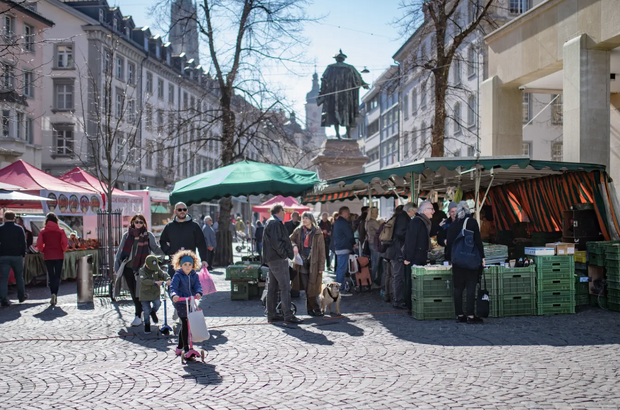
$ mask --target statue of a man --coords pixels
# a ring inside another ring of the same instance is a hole
[[[322,106],[321,126],[326,127],[335,125],[336,135],[340,140],[339,126],[346,127],[347,138],[350,138],[350,128],[356,126],[356,119],[359,115],[359,87],[369,88],[368,84],[364,82],[359,72],[351,65],[344,63],[347,56],[340,50],[339,54],[334,56],[336,63],[329,65],[326,69],[322,76],[321,86],[317,100],[317,104]]]

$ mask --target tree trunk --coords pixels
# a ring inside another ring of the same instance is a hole
[[[434,91],[435,103],[434,124],[431,131],[432,138],[431,149],[431,157],[443,157],[445,152],[444,147],[445,134],[446,130],[445,127],[446,111],[445,106],[447,86],[447,74],[442,73],[434,75],[435,79],[435,87]]]
[[[230,230],[231,221],[230,216],[232,208],[232,198],[223,198],[219,201],[220,209],[220,215],[218,221],[218,230],[216,236],[217,247],[215,249],[214,262],[216,266],[227,266],[233,264],[232,234]]]

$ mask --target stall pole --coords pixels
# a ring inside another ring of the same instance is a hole
[[[480,191],[481,173],[479,169],[476,169],[475,174],[475,204],[476,202],[475,218],[478,222],[480,225]]]
[[[414,202],[412,203],[417,206],[418,201],[416,189],[415,176],[414,172],[412,170],[410,177],[410,188],[411,192],[410,197],[410,202]]]

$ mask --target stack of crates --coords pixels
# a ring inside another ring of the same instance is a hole
[[[226,269],[226,275],[225,279],[231,281],[231,300],[248,300],[252,297],[259,296],[260,292],[258,284],[261,274],[261,266],[256,264],[251,264],[248,262],[238,262],[233,265],[228,266]]]
[[[606,259],[605,263],[607,291],[607,305],[610,310],[616,311],[620,311],[620,244],[612,244],[606,246]]]
[[[575,280],[575,307],[587,305],[589,304],[589,278],[586,276],[576,272],[574,276]]]
[[[486,287],[489,294],[489,316],[497,318],[500,317],[504,317],[500,313],[500,297],[501,293],[500,286],[500,273],[504,268],[500,266],[488,266],[484,271],[484,281],[486,281]]]
[[[438,266],[431,267],[412,267],[412,315],[415,319],[422,320],[432,320],[451,319],[455,317],[453,298],[452,269],[448,267]]]
[[[534,266],[513,268],[507,267],[499,267],[499,284],[498,288],[499,294],[499,300],[498,313],[499,317],[524,316],[536,315],[536,271]]]
[[[574,255],[567,255],[565,256],[537,256],[534,258],[536,266],[537,275],[538,315],[551,315],[575,313],[575,298]]]

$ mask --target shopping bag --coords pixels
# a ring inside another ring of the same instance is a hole
[[[186,307],[188,307],[188,320],[192,341],[197,343],[208,340],[210,338],[210,334],[207,327],[204,315],[202,310],[196,307],[194,297],[191,297],[191,303],[193,311],[189,312],[189,308],[186,300]]]
[[[198,274],[200,282],[202,287],[203,295],[208,295],[216,292],[216,288],[213,279],[209,273],[207,268],[203,267]]]
[[[293,264],[303,266],[303,260],[300,254],[298,253],[294,256],[293,260]]]
[[[480,287],[477,292],[475,309],[478,317],[485,318],[489,317],[490,311],[490,300],[489,293],[486,287],[486,279],[484,275],[484,268],[482,271],[482,281],[480,281]]]

